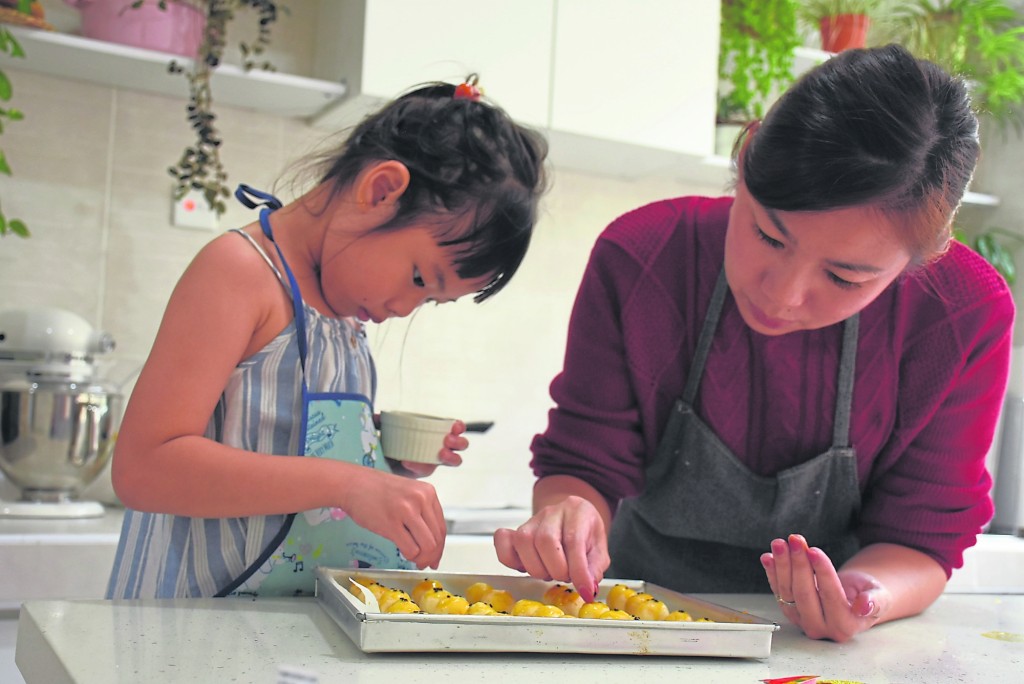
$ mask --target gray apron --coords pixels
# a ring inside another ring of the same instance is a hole
[[[860,509],[856,454],[848,442],[859,318],[856,314],[845,321],[838,377],[833,443],[827,452],[769,478],[751,472],[692,409],[728,288],[723,270],[719,276],[703,325],[684,393],[675,403],[653,460],[646,469],[646,489],[638,497],[623,500],[615,516],[608,541],[612,563],[605,575],[609,577],[641,579],[682,592],[770,592],[770,587],[759,559],[774,539],[797,533],[804,535],[810,545],[822,548],[838,568],[860,548],[853,531]]]

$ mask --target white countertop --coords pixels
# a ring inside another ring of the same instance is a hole
[[[102,518],[67,520],[0,519],[0,682],[18,682],[16,674],[12,680],[15,622],[21,602],[29,600],[70,599],[97,599],[103,597],[119,534],[123,512],[117,508],[109,508]],[[947,587],[947,593],[1024,593],[1024,538],[1001,535],[982,535],[977,546],[967,550],[964,568],[955,571]],[[439,572],[474,572],[492,574],[511,572],[497,561],[489,535],[450,534]],[[1018,664],[1024,662],[1021,646],[1018,646]],[[921,678],[909,678],[905,681],[921,681]],[[474,515],[466,518],[475,523]],[[270,684],[274,679],[262,679]]]
[[[201,682],[274,683],[282,665],[315,675],[320,684],[331,682],[489,682],[556,681],[560,682],[687,681],[752,684],[767,678],[815,674],[824,678],[876,684],[916,682],[1011,682],[1019,678],[1024,658],[1024,595],[944,595],[922,616],[879,626],[845,644],[809,640],[788,624],[770,595],[708,595],[703,598],[779,622],[784,627],[773,636],[771,657],[762,660],[726,658],[516,654],[500,653],[363,654],[313,599],[106,601],[28,601],[21,611],[16,659],[27,684],[87,684]]]

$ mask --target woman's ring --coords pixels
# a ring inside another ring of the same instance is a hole
[[[796,601],[788,601],[783,599],[780,594],[775,596],[779,604],[790,607],[794,607],[797,605]]]

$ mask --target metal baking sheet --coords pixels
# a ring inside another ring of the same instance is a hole
[[[436,580],[452,593],[464,596],[468,586],[481,581],[510,592],[516,599],[542,600],[544,592],[555,583],[519,576],[391,570],[338,569],[318,567],[316,599],[356,645],[365,652],[547,652],[603,654],[701,656],[749,658],[768,658],[773,634],[780,626],[772,621],[638,580],[606,579],[601,583],[597,600],[603,600],[614,584],[622,583],[638,591],[644,591],[665,602],[670,610],[685,610],[695,618],[706,617],[715,622],[631,621],[526,617],[504,615],[490,616],[425,614],[393,614],[374,612],[348,590],[354,577],[372,578],[383,585],[408,591],[425,578]]]

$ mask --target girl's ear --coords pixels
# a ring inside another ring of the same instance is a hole
[[[410,179],[409,169],[403,163],[394,160],[372,163],[361,176],[356,188],[358,204],[370,208],[374,208],[382,204],[394,205],[408,187]]]

